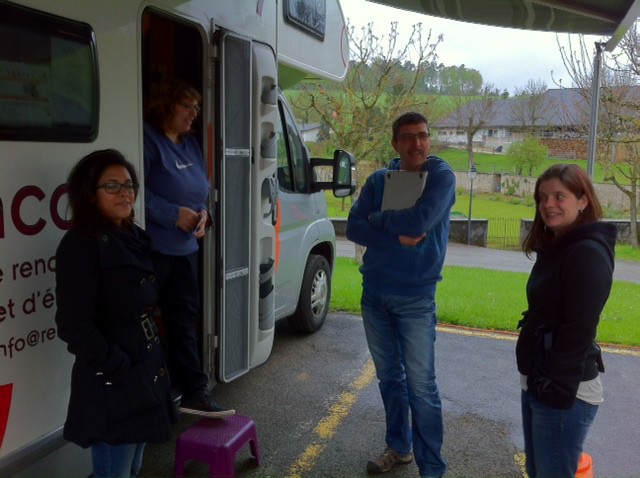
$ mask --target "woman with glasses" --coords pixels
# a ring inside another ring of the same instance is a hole
[[[180,410],[187,413],[212,417],[231,415],[234,411],[223,408],[214,401],[209,391],[207,375],[203,372],[196,335],[196,326],[200,308],[198,280],[198,240],[205,236],[206,227],[212,223],[206,205],[209,189],[208,179],[205,172],[201,148],[191,132],[200,110],[201,96],[197,90],[183,81],[175,79],[158,84],[153,90],[146,109],[144,132],[146,231],[152,236],[154,251],[153,258],[158,280],[160,310],[166,333],[168,355],[172,384],[182,394]]]
[[[599,347],[595,341],[600,316],[612,287],[616,230],[614,225],[600,222],[602,209],[591,182],[585,171],[575,165],[558,164],[547,169],[536,181],[534,193],[536,210],[532,227],[523,244],[523,250],[528,255],[536,252],[536,260],[526,286],[528,309],[519,325],[521,329],[516,348],[517,363],[522,385],[522,413],[527,474],[531,478],[571,478],[575,476],[584,441],[590,426],[603,399],[603,389],[599,373],[604,371]]]
[[[91,153],[76,164],[68,179],[69,206],[72,213],[72,227],[64,236],[57,250],[56,284],[57,304],[56,321],[59,337],[68,344],[68,349],[75,357],[71,381],[71,393],[64,430],[64,438],[85,448],[91,447],[94,478],[136,476],[140,470],[145,444],[165,442],[172,438],[172,425],[176,415],[170,392],[170,386],[162,349],[151,315],[158,299],[151,253],[151,241],[148,235],[134,223],[134,205],[138,191],[138,180],[134,168],[118,151],[109,149]]]

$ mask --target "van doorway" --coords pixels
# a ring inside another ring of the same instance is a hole
[[[202,107],[208,102],[204,79],[205,34],[200,27],[173,15],[168,14],[154,8],[146,8],[141,17],[141,62],[143,111],[145,111],[154,86],[166,80],[177,79],[183,80],[199,91],[202,96]],[[196,331],[197,331],[200,360],[209,378],[213,377],[213,366],[203,361],[207,354],[202,353],[205,348],[205,334],[203,298],[203,248],[200,247],[198,263],[200,310]],[[207,125],[206,116],[200,114],[194,122],[192,135],[198,142],[202,151],[207,151]],[[165,333],[160,310],[155,319],[162,336]],[[202,160],[211,179],[211,173],[203,154]],[[207,113],[207,108],[203,108],[203,113]]]

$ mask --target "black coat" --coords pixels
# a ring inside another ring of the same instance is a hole
[[[516,349],[517,362],[520,373],[527,375],[528,392],[543,403],[554,408],[569,408],[575,400],[580,382],[595,378],[602,367],[599,348],[595,343],[597,327],[601,313],[610,293],[613,277],[616,230],[614,225],[602,223],[592,223],[575,227],[559,238],[547,250],[539,252],[527,284],[528,309],[525,313]]]
[[[113,444],[149,442],[159,443],[171,439],[175,414],[162,347],[154,332],[149,333],[151,322],[140,320],[155,307],[157,296],[154,274],[150,257],[150,239],[143,230],[135,226],[129,234],[110,232],[95,234],[73,230],[66,233],[58,247],[56,257],[57,324],[59,337],[68,344],[68,351],[75,355],[71,383],[71,393],[64,433],[64,438],[86,448],[97,440]]]

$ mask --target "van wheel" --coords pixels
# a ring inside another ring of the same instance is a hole
[[[300,295],[297,308],[294,314],[288,318],[289,324],[298,332],[312,333],[320,329],[325,321],[329,306],[331,291],[331,270],[328,262],[323,256],[311,254],[308,259],[304,273]]]

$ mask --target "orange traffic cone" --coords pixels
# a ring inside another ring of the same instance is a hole
[[[578,464],[576,475],[576,478],[594,478],[592,463],[592,459],[590,455],[583,452],[580,457]]]

